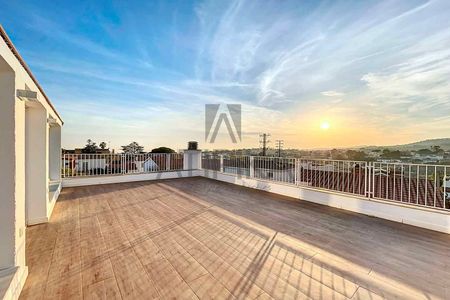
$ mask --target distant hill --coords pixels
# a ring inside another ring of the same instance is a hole
[[[437,139],[429,139],[412,143],[406,144],[386,146],[369,146],[361,147],[360,149],[368,150],[381,149],[400,150],[404,151],[409,150],[409,151],[413,150],[417,150],[426,148],[428,149],[432,146],[439,146],[443,149],[446,150],[450,150],[450,138],[441,138]]]

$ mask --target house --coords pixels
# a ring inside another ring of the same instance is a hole
[[[77,148],[73,149],[62,149],[62,154],[82,154],[87,152],[84,152],[84,148]],[[111,151],[108,147],[108,149],[99,149],[101,148],[97,149],[93,152],[89,152],[92,154],[114,154],[114,150]]]

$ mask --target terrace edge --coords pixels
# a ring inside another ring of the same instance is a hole
[[[387,200],[371,199],[354,195],[337,193],[330,191],[308,188],[248,177],[222,173],[217,171],[203,170],[203,177],[246,187],[252,188],[277,194],[294,198],[300,200],[328,206],[383,219],[445,233],[450,235],[450,212],[436,210],[422,207],[406,205]]]

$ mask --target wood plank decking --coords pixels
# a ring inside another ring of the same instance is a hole
[[[448,235],[382,220],[203,178],[185,178],[172,180],[65,188],[56,204],[51,222],[27,228],[27,263],[29,267],[29,276],[21,295],[22,299],[232,299],[384,299],[450,299],[450,239]]]

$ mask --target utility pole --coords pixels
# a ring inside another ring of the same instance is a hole
[[[260,134],[260,147],[261,147],[263,151],[262,156],[266,156],[267,148],[268,143],[270,142],[268,138],[270,137],[270,134],[265,133],[261,133],[263,134]]]
[[[284,141],[282,140],[276,140],[276,147],[278,150],[278,157],[281,157],[281,151],[284,145]]]

